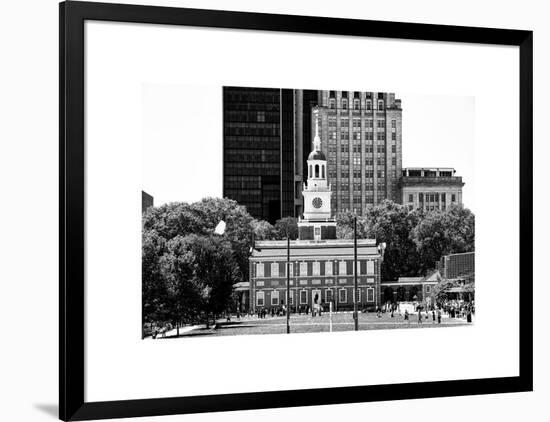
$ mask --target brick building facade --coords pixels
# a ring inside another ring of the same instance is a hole
[[[297,311],[299,306],[312,308],[317,294],[319,303],[326,309],[331,301],[335,311],[353,310],[354,284],[353,264],[354,260],[353,240],[336,239],[323,242],[305,240],[290,241],[290,297],[286,299],[287,267],[287,241],[267,241],[257,242],[250,263],[250,305],[252,309],[278,307],[289,303],[291,311]],[[358,244],[358,258],[357,263],[358,291],[357,300],[359,309],[374,308],[380,304],[380,269],[382,257],[374,240],[360,240]]]
[[[260,241],[255,244],[250,261],[250,282],[249,289],[250,305],[252,309],[280,307],[288,305],[291,310],[327,308],[331,302],[334,310],[352,310],[356,301],[359,308],[374,308],[380,304],[380,279],[383,250],[379,249],[375,239],[365,239],[357,240],[357,264],[355,269],[355,252],[354,241],[349,239],[336,239],[336,222],[332,215],[331,208],[332,189],[327,179],[327,159],[321,148],[322,143],[319,134],[319,125],[315,124],[314,150],[307,156],[306,165],[308,178],[303,187],[304,207],[303,217],[298,220],[299,239],[292,241]],[[355,290],[355,278],[357,278],[357,290]],[[287,286],[290,292],[287,298]]]

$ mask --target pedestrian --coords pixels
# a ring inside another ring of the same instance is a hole
[[[441,310],[439,307],[437,310],[437,318],[438,324],[441,324]]]
[[[467,322],[470,323],[472,322],[472,315],[470,310],[468,310],[467,313]]]
[[[436,321],[436,317],[435,310],[432,309],[432,317],[433,323],[434,325]]]
[[[404,318],[405,321],[407,321],[407,324],[410,325],[410,321],[409,316],[408,309],[405,309]]]
[[[422,324],[422,316],[420,308],[418,310],[418,323],[421,324]]]

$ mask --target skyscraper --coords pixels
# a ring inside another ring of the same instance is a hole
[[[397,99],[393,93],[346,91],[319,91],[319,121],[321,129],[322,149],[327,152],[329,181],[335,194],[332,203],[333,214],[343,211],[354,211],[360,214],[366,207],[380,202],[386,198],[401,203],[398,183],[402,167],[402,117],[401,100]]]
[[[318,116],[321,149],[327,153],[328,167],[328,181],[332,186],[331,214],[349,210],[361,213],[367,206],[378,203],[386,198],[401,202],[398,184],[402,166],[401,151],[402,134],[401,101],[393,93],[233,87],[223,87],[224,133],[224,195],[246,206],[252,216],[273,222],[285,216],[300,217],[303,213],[302,183],[307,179],[307,159],[312,147],[315,122],[311,115],[314,109]]]
[[[223,87],[223,109],[224,151],[223,164],[224,168],[223,195],[245,205],[252,216],[274,223],[277,219],[288,216],[297,217],[302,213],[301,188],[304,163],[311,148],[311,109],[317,102],[317,91],[308,91],[287,89],[232,87]]]

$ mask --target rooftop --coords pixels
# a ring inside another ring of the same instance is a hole
[[[331,259],[337,259],[346,256],[352,256],[354,253],[354,244],[353,239],[332,239],[319,241],[309,240],[295,240],[290,242],[290,253],[291,259],[308,258]],[[258,259],[270,257],[273,258],[286,258],[287,254],[287,240],[280,241],[257,241],[252,252],[252,259],[256,258]],[[379,257],[380,253],[375,239],[357,239],[357,250],[358,256],[363,256]]]

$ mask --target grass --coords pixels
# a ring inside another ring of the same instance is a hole
[[[286,317],[268,317],[259,319],[255,316],[246,316],[238,319],[233,316],[229,323],[224,319],[219,319],[216,328],[199,328],[186,333],[179,337],[248,335],[265,334],[279,334],[286,333]],[[410,315],[410,324],[400,315],[396,313],[392,319],[389,314],[384,314],[379,318],[373,313],[360,313],[359,318],[359,330],[397,329],[431,329],[454,326],[469,325],[466,321],[461,319],[443,318],[441,324],[433,323],[431,315],[427,321],[423,313],[422,324],[418,324],[418,314]],[[321,316],[315,316],[290,314],[290,333],[308,333],[329,332],[330,328],[329,321],[329,314],[325,313]],[[349,312],[333,313],[332,320],[332,331],[354,331],[353,313]]]

